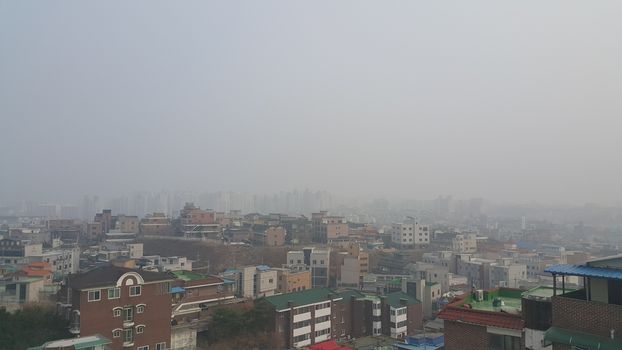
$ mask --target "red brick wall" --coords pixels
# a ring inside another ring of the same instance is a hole
[[[444,323],[445,345],[445,350],[477,350],[488,349],[488,335],[485,327],[452,321],[445,320]]]
[[[414,334],[415,330],[419,330],[423,329],[423,321],[422,304],[420,303],[418,304],[410,305],[407,309],[407,330],[408,334]]]
[[[595,334],[606,338],[610,337],[610,329],[616,329],[615,338],[622,339],[622,306],[597,302],[557,296],[552,298],[553,310],[553,326]]]
[[[129,286],[121,286],[121,298],[108,300],[107,295],[107,288],[101,288],[101,301],[88,302],[88,292],[84,291],[79,294],[80,326],[80,336],[83,337],[100,333],[114,342],[110,346],[112,350],[122,349],[123,335],[119,338],[113,338],[112,330],[119,328],[123,330],[123,315],[119,317],[113,317],[113,308],[142,304],[146,304],[145,312],[140,314],[134,310],[134,348],[145,345],[149,345],[150,349],[155,349],[155,343],[165,342],[170,347],[171,333],[171,295],[167,293],[160,293],[160,283],[143,284],[141,290],[141,296],[129,297]],[[137,325],[145,325],[144,334],[135,334]],[[134,280],[136,286],[136,280],[132,277],[127,277]]]

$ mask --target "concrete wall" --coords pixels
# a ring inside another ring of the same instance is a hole
[[[608,284],[606,279],[601,279],[593,278],[590,280],[591,292],[591,300],[599,302],[608,303],[609,300],[608,295]]]
[[[173,327],[171,334],[170,350],[193,350],[197,349],[196,343],[197,333],[196,329],[193,329],[189,327]]]

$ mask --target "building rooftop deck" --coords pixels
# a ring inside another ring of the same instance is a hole
[[[521,310],[521,305],[522,291],[511,289],[505,289],[501,289],[485,292],[483,301],[477,301],[472,294],[463,299],[464,302],[460,305],[464,308],[469,309],[487,311],[494,311],[517,312]],[[501,300],[502,304],[498,304],[497,300]]]

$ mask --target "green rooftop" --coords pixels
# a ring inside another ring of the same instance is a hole
[[[177,278],[182,280],[187,281],[201,280],[207,278],[203,275],[198,273],[195,273],[190,271],[182,270],[178,270],[176,271],[172,271],[172,272]]]
[[[407,305],[419,304],[421,302],[420,301],[413,297],[403,292],[395,292],[388,294],[384,297],[386,297],[386,301],[390,306],[395,308],[399,308],[403,307],[402,300],[404,300],[405,301]]]
[[[273,305],[277,311],[289,309],[289,303],[291,302],[294,307],[322,302],[330,299],[329,295],[334,295],[337,297],[342,298],[336,292],[328,288],[314,288],[298,292],[282,294],[266,297],[264,300]]]
[[[529,290],[523,293],[522,295],[524,298],[533,299],[547,300],[551,298],[554,294],[554,289],[551,287],[540,286]],[[571,290],[566,290],[569,291],[573,291]]]
[[[350,289],[341,291],[336,291],[329,288],[315,288],[297,292],[277,295],[266,297],[264,300],[273,305],[277,311],[288,310],[290,301],[294,307],[305,305],[318,303],[330,300],[330,294],[336,299],[348,300],[353,297],[357,300],[380,301],[382,297],[371,294],[366,294],[359,291]],[[418,304],[420,301],[413,297],[403,292],[394,292],[384,296],[388,305],[397,308],[403,307],[402,300],[408,305]]]
[[[500,289],[489,291],[484,291],[484,301],[477,301],[472,293],[463,300],[462,307],[469,308],[476,310],[487,311],[499,311],[502,309],[506,311],[520,311],[522,307],[521,302],[523,291],[514,289],[498,288]],[[499,300],[502,301],[502,305],[499,305],[495,302]]]

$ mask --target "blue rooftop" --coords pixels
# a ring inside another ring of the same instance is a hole
[[[622,280],[622,270],[617,269],[594,267],[583,265],[554,265],[545,269],[544,271],[556,275],[568,275],[572,276],[593,277],[598,278],[611,279]]]
[[[267,271],[271,269],[269,266],[265,265],[260,265],[256,266],[257,270],[262,271]]]

